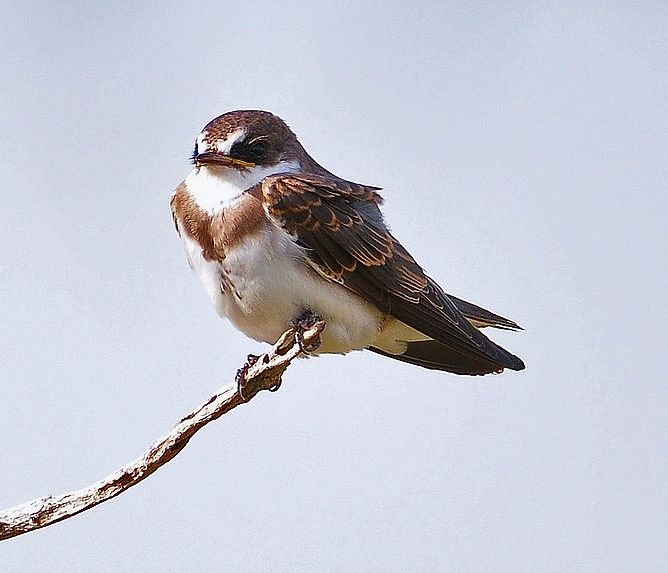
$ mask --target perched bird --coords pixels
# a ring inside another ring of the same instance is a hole
[[[487,338],[478,328],[489,326],[516,331],[518,324],[444,292],[423,270],[388,230],[380,210],[383,201],[375,187],[350,182],[334,175],[312,160],[285,122],[267,111],[229,111],[210,122],[197,137],[192,158],[195,168],[173,193],[171,204],[174,221],[191,266],[200,276],[217,311],[249,337],[273,344],[290,326],[298,330],[321,318],[327,324],[315,353],[342,353],[363,349],[423,367],[460,374],[477,375],[525,368],[523,361]]]

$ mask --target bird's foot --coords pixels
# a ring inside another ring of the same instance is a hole
[[[245,365],[241,368],[237,370],[236,374],[235,379],[237,385],[238,393],[245,402],[247,399],[244,395],[243,391],[246,383],[246,376],[250,368],[258,361],[260,357],[255,355],[249,354],[247,357],[247,361]]]
[[[302,352],[307,354],[316,351],[321,344],[320,337],[316,337],[314,341],[307,345],[304,339],[304,333],[312,328],[314,325],[322,320],[318,315],[309,310],[305,310],[295,318],[291,320],[291,326],[294,332],[295,340],[298,344]]]

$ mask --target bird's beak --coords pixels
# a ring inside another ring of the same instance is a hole
[[[247,168],[255,167],[255,163],[242,160],[218,153],[214,152],[204,152],[198,154],[195,158],[195,165],[198,167],[204,165],[222,166],[226,167]]]

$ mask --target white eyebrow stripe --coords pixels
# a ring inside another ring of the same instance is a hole
[[[206,137],[208,133],[207,131],[202,131],[197,138],[196,143],[197,152],[200,153],[206,152],[208,149],[208,144],[206,141]]]
[[[224,140],[220,139],[214,142],[211,142],[216,149],[218,153],[225,154],[229,154],[230,150],[232,149],[233,145],[242,140],[246,137],[247,133],[246,129],[241,128],[233,132]]]

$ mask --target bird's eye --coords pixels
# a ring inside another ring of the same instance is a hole
[[[248,151],[251,157],[255,159],[260,159],[264,157],[267,151],[267,144],[263,141],[256,141],[250,145]]]

